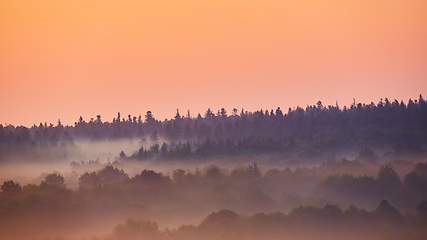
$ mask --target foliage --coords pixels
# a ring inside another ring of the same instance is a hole
[[[64,178],[61,175],[54,173],[50,174],[48,174],[45,178],[45,183],[55,185],[59,187],[65,187],[65,182]]]
[[[14,183],[14,181],[10,180],[9,181],[5,181],[1,187],[1,195],[4,196],[14,196],[20,194],[22,191],[22,189],[19,183]]]
[[[109,166],[98,171],[84,174],[80,177],[82,183],[85,177],[93,175],[99,182],[73,190],[59,184],[51,184],[50,177],[39,185],[27,184],[21,188],[19,184],[12,181],[4,181],[0,198],[0,212],[2,227],[0,238],[7,239],[13,234],[19,239],[26,234],[31,234],[36,237],[55,228],[68,229],[80,229],[90,222],[114,216],[131,217],[139,220],[131,219],[116,227],[111,234],[100,239],[218,239],[275,239],[279,236],[311,238],[321,233],[333,238],[341,234],[353,234],[363,238],[380,235],[388,236],[386,225],[395,231],[394,235],[405,234],[417,236],[425,236],[420,227],[426,222],[426,199],[417,200],[411,211],[416,212],[414,216],[401,214],[400,206],[393,205],[395,195],[383,200],[382,187],[387,186],[395,187],[391,193],[402,194],[399,185],[386,183],[396,178],[393,165],[387,164],[379,166],[378,177],[347,175],[331,175],[322,180],[316,172],[320,168],[273,169],[267,170],[264,175],[254,174],[259,165],[252,163],[247,168],[238,167],[229,174],[224,174],[219,167],[214,165],[206,168],[203,172],[178,169],[172,172],[171,177],[155,171],[147,169],[130,178],[122,170]],[[169,217],[171,212],[187,214],[194,209],[205,212],[212,207],[227,209],[209,214],[198,226],[183,226],[172,231],[159,229],[157,223],[147,220],[163,211]],[[320,182],[308,196],[298,194],[301,189],[291,187],[300,186],[312,182]],[[415,174],[423,178],[425,162],[415,165],[414,171],[407,175],[406,179]],[[416,189],[413,182],[406,180],[403,189]],[[288,214],[274,212],[283,207],[291,208]],[[236,213],[256,211],[259,213],[250,216]],[[59,175],[51,173],[52,179],[60,179]],[[22,233],[17,234],[13,227],[20,228]],[[350,205],[344,212],[339,206]],[[7,194],[7,189],[15,189],[12,194]],[[274,191],[282,193],[275,196]],[[361,237],[358,232],[366,234]]]
[[[102,185],[117,182],[124,181],[122,180],[128,179],[128,175],[122,170],[109,165],[108,165],[103,168],[103,169],[89,173],[87,172],[79,177],[79,186],[82,187],[90,187],[96,184],[100,184]]]
[[[28,156],[31,161],[68,159],[78,149],[74,142],[81,141],[98,142],[148,138],[153,147],[146,149],[142,148],[128,158],[122,151],[119,157],[123,159],[143,160],[157,158],[166,160],[177,159],[207,158],[215,156],[226,156],[264,154],[275,154],[284,157],[290,161],[289,156],[293,157],[295,161],[315,161],[325,154],[344,151],[360,151],[358,160],[374,162],[379,160],[373,149],[390,150],[387,156],[393,159],[402,159],[420,161],[427,158],[425,147],[427,143],[427,105],[421,95],[417,101],[409,100],[407,104],[396,101],[382,100],[377,103],[355,103],[349,107],[325,106],[319,101],[314,105],[305,108],[297,107],[284,113],[280,108],[270,111],[261,109],[253,112],[242,111],[239,116],[235,110],[229,117],[224,107],[216,114],[209,108],[203,117],[192,118],[188,113],[186,117],[177,113],[173,119],[161,121],[156,119],[151,111],[147,111],[144,121],[139,117],[129,115],[127,120],[120,115],[111,122],[103,122],[100,115],[87,122],[81,117],[71,126],[40,124],[29,128],[22,126],[0,125],[0,161],[10,161]]]

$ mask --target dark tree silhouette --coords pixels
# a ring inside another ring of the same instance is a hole
[[[54,173],[50,174],[48,174],[45,178],[45,183],[53,185],[60,187],[65,187],[65,182],[64,178],[61,175]]]
[[[22,191],[22,189],[19,183],[15,183],[14,181],[10,180],[9,181],[5,181],[1,187],[0,186],[1,191],[1,195],[4,196],[15,196],[21,193]]]

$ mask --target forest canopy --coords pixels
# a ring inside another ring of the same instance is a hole
[[[377,103],[353,103],[350,107],[324,106],[321,101],[303,108],[275,109],[262,109],[252,112],[234,109],[229,112],[225,109],[213,110],[209,108],[194,118],[190,112],[183,114],[178,110],[173,118],[160,121],[150,110],[143,116],[122,116],[120,112],[110,121],[104,121],[100,115],[87,121],[80,116],[73,126],[64,126],[59,119],[56,124],[40,123],[31,127],[7,125],[0,125],[0,239],[29,240],[71,239],[75,240],[162,239],[173,240],[188,239],[427,239],[427,208],[427,104],[421,95],[417,100],[402,101],[382,99]]]
[[[266,154],[279,156],[284,161],[311,160],[327,156],[328,154],[343,155],[349,151],[359,151],[367,148],[385,152],[394,159],[424,159],[426,155],[425,147],[427,143],[427,103],[420,94],[418,101],[410,99],[407,103],[382,99],[377,103],[353,103],[350,107],[324,106],[320,100],[314,105],[310,105],[305,108],[298,107],[284,111],[279,107],[275,110],[262,109],[252,112],[234,109],[229,113],[223,108],[215,112],[208,108],[204,114],[193,118],[191,114],[181,115],[178,109],[174,118],[159,121],[150,110],[143,116],[122,116],[120,112],[111,122],[103,121],[100,115],[87,121],[80,116],[73,126],[64,126],[59,119],[56,124],[40,123],[29,128],[24,126],[0,125],[0,162],[19,161],[53,161],[73,158],[82,155],[78,146],[83,142],[98,143],[120,141],[128,141],[140,143],[140,147],[131,152],[116,152],[116,156],[123,158],[127,157],[137,161],[156,158],[161,159],[196,159],[220,156],[229,156]],[[360,159],[375,160],[375,153],[365,152],[360,155]]]

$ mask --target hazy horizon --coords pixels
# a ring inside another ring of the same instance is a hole
[[[16,123],[10,122],[0,122],[5,126],[9,125],[18,126],[24,126],[31,129],[34,125],[39,126],[39,124],[53,124],[55,127],[60,119],[62,125],[67,126],[74,126],[76,122],[78,122],[80,117],[82,117],[84,121],[89,122],[91,119],[96,120],[97,115],[101,115],[102,121],[111,123],[117,118],[117,114],[120,113],[123,118],[127,120],[129,115],[133,117],[144,117],[147,111],[151,111],[155,119],[159,121],[173,120],[178,110],[181,116],[187,118],[188,112],[190,112],[190,118],[196,119],[200,113],[203,118],[208,108],[215,114],[223,108],[214,109],[210,107],[206,107],[199,112],[194,112],[190,109],[183,110],[178,108],[173,109],[173,111],[165,115],[158,115],[149,108],[139,111],[132,111],[135,113],[117,111],[119,112],[107,112],[106,117],[94,110],[92,115],[77,115],[72,118],[66,118],[65,120],[61,116],[53,117],[54,121],[43,120],[26,124],[19,124],[20,120]],[[387,99],[392,103],[396,100],[400,103],[408,104],[408,100],[418,100],[419,96],[425,97],[421,94],[416,94],[408,99],[401,98],[401,99],[396,98],[382,97],[378,98],[378,99],[365,102],[358,101],[356,98],[352,98],[350,104],[340,104],[337,99],[331,103],[326,103],[320,100],[303,105],[289,106],[283,106],[277,105],[276,107],[266,108],[247,108],[243,107],[239,108],[235,107],[228,108],[224,108],[231,117],[232,113],[232,109],[237,109],[237,113],[240,115],[243,109],[245,113],[254,113],[261,110],[275,111],[278,107],[286,114],[290,107],[292,111],[299,107],[304,109],[309,106],[315,106],[320,101],[324,107],[330,106],[335,107],[338,105],[339,109],[350,108],[355,102],[356,106],[359,103],[368,105],[372,103],[376,104]]]
[[[221,240],[258,239],[427,240],[427,56],[427,0],[419,0],[59,0],[0,0],[0,240]]]
[[[354,100],[366,103],[384,98],[403,100],[418,98],[419,93],[426,95],[427,63],[427,2],[422,0],[398,1],[312,1],[213,1],[203,2],[191,0],[177,1],[75,1],[21,1],[1,0],[0,5],[0,52],[1,78],[0,99],[1,123],[30,126],[44,121],[56,123],[59,118],[65,125],[72,125],[80,115],[87,119],[101,115],[104,121],[110,121],[117,113],[139,115],[151,110],[156,118],[162,120],[174,114],[177,108],[183,115],[188,109],[196,116],[209,108],[216,110],[224,107],[229,111],[234,108],[247,110],[272,109],[311,105],[320,100],[325,105],[350,105]]]

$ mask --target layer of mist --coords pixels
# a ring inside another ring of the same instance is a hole
[[[122,118],[120,114],[111,122],[103,122],[100,116],[87,122],[81,118],[72,126],[55,125],[45,123],[28,128],[23,126],[0,125],[0,239],[24,240],[29,239],[109,240],[122,239],[385,239],[425,239],[427,218],[427,104],[420,95],[419,100],[406,103],[387,100],[369,104],[354,103],[350,108],[335,106],[323,106],[320,101],[312,107],[291,109],[285,114],[281,109],[250,112],[233,110],[230,116],[224,108],[215,113],[209,108],[203,117],[180,116],[179,110],[172,120],[158,121],[149,110],[143,121],[142,116]]]

